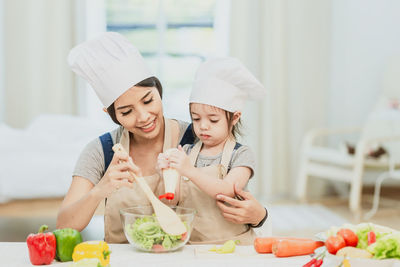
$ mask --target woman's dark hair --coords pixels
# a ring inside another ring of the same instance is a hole
[[[145,87],[156,87],[159,93],[161,98],[162,98],[162,86],[160,82],[155,76],[148,78],[134,85],[134,86]],[[115,110],[114,103],[112,103],[107,109],[107,111],[112,120],[117,124],[120,125],[119,121],[117,120]]]

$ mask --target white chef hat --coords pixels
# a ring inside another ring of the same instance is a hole
[[[68,55],[68,62],[72,70],[77,74],[86,80],[90,84],[105,107],[109,107],[117,98],[134,85],[148,78],[154,76],[147,66],[138,50],[124,37],[120,34],[115,32],[107,32],[91,40],[82,43],[73,48]]]
[[[222,58],[216,58],[207,60],[201,64],[196,74],[196,75],[189,102],[194,103],[206,104],[226,110],[230,112],[241,111],[244,107],[245,101],[248,99],[256,99],[262,97],[265,93],[265,88],[246,68],[238,59],[227,57]]]

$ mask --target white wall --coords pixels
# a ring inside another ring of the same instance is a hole
[[[3,41],[4,43],[3,36],[3,24],[4,26],[3,19],[3,1],[0,1],[0,121],[1,123],[4,119],[4,65],[3,46]]]
[[[400,1],[394,0],[337,0],[332,2],[332,40],[331,63],[331,84],[329,92],[328,121],[331,126],[361,125],[365,120],[368,113],[372,108],[382,90],[382,80],[383,72],[387,63],[393,55],[400,53]]]
[[[13,127],[24,127],[36,116],[43,113],[51,113],[74,114],[76,109],[76,97],[72,82],[72,74],[67,65],[66,56],[71,46],[72,38],[72,3],[68,0],[37,0],[33,1],[17,0],[9,0],[3,2],[4,11],[3,15],[4,29],[3,42],[4,48],[4,121]]]
[[[287,128],[288,156],[286,160],[288,161],[288,169],[287,173],[289,177],[286,187],[290,189],[286,193],[290,194],[295,190],[298,173],[300,150],[301,143],[306,132],[311,128],[323,126],[327,124],[327,112],[326,108],[328,100],[327,98],[329,86],[329,68],[332,20],[331,15],[331,1],[308,0],[306,1],[289,1],[287,9],[287,22],[288,26],[287,39],[287,64],[288,68],[287,73],[287,116],[288,124]]]

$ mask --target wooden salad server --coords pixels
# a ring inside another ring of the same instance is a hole
[[[168,234],[173,235],[179,235],[183,234],[188,231],[185,226],[181,220],[175,212],[169,207],[165,204],[160,201],[154,194],[146,182],[143,177],[137,177],[132,171],[128,172],[135,178],[140,187],[143,191],[152,205],[156,216],[161,228]],[[121,151],[126,152],[120,143],[116,143],[112,148],[114,152]],[[134,164],[131,158],[129,158],[129,163]]]

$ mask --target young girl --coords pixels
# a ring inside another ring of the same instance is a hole
[[[235,224],[226,220],[220,213],[216,203],[216,195],[221,194],[235,197],[235,187],[242,188],[246,186],[249,179],[253,176],[255,163],[253,155],[249,148],[236,142],[242,109],[246,98],[261,96],[265,89],[256,79],[238,60],[231,58],[220,58],[207,61],[201,65],[197,73],[196,78],[190,98],[190,112],[193,124],[193,129],[198,141],[192,145],[186,145],[167,154],[160,154],[158,163],[161,170],[168,167],[176,169],[183,177],[176,193],[179,206],[194,208],[197,212],[190,243],[222,243],[230,239],[240,240],[242,245],[252,245],[255,236],[254,231],[246,224]]]

